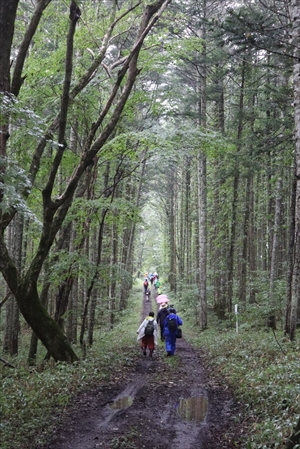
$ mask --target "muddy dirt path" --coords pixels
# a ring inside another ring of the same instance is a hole
[[[176,357],[167,358],[162,344],[155,352],[153,358],[142,354],[134,369],[127,378],[127,382],[117,385],[103,387],[81,395],[76,400],[73,407],[69,409],[59,421],[53,440],[44,449],[161,449],[213,449],[241,447],[239,440],[241,430],[238,405],[234,401],[228,389],[203,367],[201,351],[196,351],[182,338],[177,341]],[[143,300],[143,319],[151,309],[151,302]],[[156,308],[156,303],[152,299],[152,306]]]

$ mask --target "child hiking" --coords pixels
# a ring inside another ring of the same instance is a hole
[[[149,283],[149,282],[147,278],[145,278],[143,284],[144,294],[145,296],[148,289]]]
[[[177,335],[178,326],[181,326],[183,323],[182,319],[176,314],[176,310],[174,308],[170,308],[169,312],[170,312],[166,317],[164,321],[164,333],[165,341],[167,356],[172,356],[175,354],[176,348],[176,333]]]
[[[149,351],[149,356],[152,357],[154,349],[157,344],[157,334],[158,326],[156,321],[154,318],[154,312],[150,311],[148,315],[144,320],[139,327],[137,331],[138,336],[137,337],[137,341],[141,341],[141,346],[144,355],[147,355],[147,347]]]

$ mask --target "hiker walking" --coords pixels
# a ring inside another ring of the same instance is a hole
[[[175,310],[174,313],[177,313],[175,308],[174,305],[170,304],[169,306],[168,304],[168,310],[170,314],[170,309],[174,309]]]
[[[137,331],[138,336],[137,337],[137,341],[141,341],[141,346],[144,355],[147,355],[147,347],[149,351],[149,356],[152,357],[154,349],[157,344],[157,334],[158,326],[156,321],[154,318],[154,312],[150,311],[148,316],[144,320],[139,327]]]
[[[161,283],[159,279],[157,277],[154,282],[154,286],[156,290],[160,287]]]
[[[161,292],[161,288],[160,290],[161,284],[161,283],[158,278],[154,281],[155,295],[156,298]]]
[[[146,297],[146,300],[149,301],[150,301],[151,293],[150,289],[148,286],[146,293],[145,292]]]
[[[143,289],[145,297],[148,289],[149,281],[148,283],[148,278],[145,278],[143,284]]]
[[[179,325],[180,327],[183,323],[182,319],[176,314],[176,312],[175,308],[170,308],[169,312],[170,312],[166,317],[164,321],[164,333],[165,341],[167,356],[172,356],[175,354],[176,348],[176,336],[178,328]]]
[[[156,320],[160,329],[160,333],[161,341],[163,341],[165,340],[164,333],[164,321],[166,317],[169,313],[168,306],[167,308],[167,303],[162,303],[159,310],[157,314]]]

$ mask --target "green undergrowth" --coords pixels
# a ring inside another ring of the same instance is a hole
[[[186,339],[193,347],[203,349],[205,363],[214,376],[230,387],[243,407],[243,431],[246,435],[245,441],[238,449],[285,449],[286,442],[298,420],[300,412],[300,393],[299,340],[293,343],[284,337],[282,331],[276,331],[276,338],[272,332],[249,322],[242,323],[237,334],[234,325],[228,329],[226,323],[218,323],[213,316],[209,316],[209,328],[201,333],[195,323],[195,314],[188,314],[175,302],[175,306],[184,321],[183,330]],[[28,348],[23,348],[19,356],[9,361],[15,365],[16,369],[1,366],[0,413],[0,449],[33,449],[43,442],[46,434],[55,422],[57,414],[65,409],[76,394],[83,391],[121,381],[134,366],[140,354],[139,345],[136,341],[136,330],[141,321],[141,285],[137,285],[131,295],[127,310],[118,316],[118,322],[113,329],[95,333],[95,341],[92,347],[88,349],[85,359],[73,365],[49,362],[45,365],[39,364],[34,368],[27,365]],[[169,360],[165,358],[166,368],[175,369],[176,358]],[[159,342],[159,352],[164,353],[164,345]],[[80,348],[74,346],[75,352],[80,356]]]
[[[63,410],[77,393],[103,385],[120,381],[126,376],[127,371],[131,370],[140,354],[135,337],[137,328],[140,323],[141,303],[141,287],[132,292],[127,310],[118,317],[120,321],[112,331],[95,334],[95,342],[92,347],[88,349],[85,359],[73,364],[51,362],[34,368],[27,365],[26,360],[27,354],[20,355],[10,362],[16,365],[16,370],[1,366],[0,413],[0,445],[1,449],[32,449],[43,442],[45,431],[49,432],[55,420],[57,413]],[[80,348],[75,348],[75,352],[80,356]]]
[[[232,388],[237,398],[243,406],[243,422],[247,424],[247,435],[244,447],[248,449],[268,449],[273,448],[284,449],[291,433],[298,420],[300,412],[300,372],[299,355],[300,351],[299,342],[292,343],[284,337],[282,331],[276,331],[274,336],[272,330],[245,326],[246,330],[233,328],[229,329],[221,328],[214,324],[202,333],[189,318],[184,317],[184,334],[194,347],[203,349],[207,366],[228,385]]]

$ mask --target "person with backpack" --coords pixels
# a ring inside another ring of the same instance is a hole
[[[176,338],[178,327],[182,325],[183,323],[182,319],[176,314],[176,312],[175,308],[170,308],[169,313],[166,317],[164,321],[164,333],[165,341],[167,356],[172,356],[175,354],[176,348]]]
[[[144,320],[139,327],[137,331],[138,336],[137,337],[137,341],[141,341],[141,347],[144,355],[147,355],[147,347],[149,351],[149,356],[152,357],[154,349],[157,344],[157,335],[158,327],[157,322],[154,318],[154,312],[150,311],[148,316]]]
[[[144,292],[144,294],[145,296],[148,289],[149,281],[148,283],[148,278],[145,278],[143,284]]]
[[[163,341],[165,340],[164,333],[164,322],[166,317],[169,313],[169,311],[166,303],[162,303],[160,308],[157,314],[156,320],[160,328],[160,331],[161,341]]]

